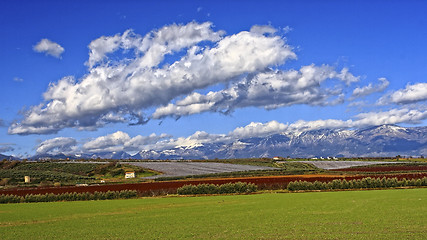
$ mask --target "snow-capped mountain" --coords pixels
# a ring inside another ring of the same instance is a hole
[[[91,154],[90,158],[94,159],[98,158],[105,159],[115,159],[119,160],[122,159],[127,159],[131,158],[131,155],[123,151],[120,151],[116,152],[103,152]]]
[[[31,159],[78,159],[82,158],[91,159],[101,158],[106,159],[209,159],[273,157],[273,156],[310,158],[313,157],[393,157],[397,155],[414,156],[427,155],[427,127],[402,127],[394,125],[383,125],[359,130],[337,129],[326,129],[301,132],[295,132],[269,135],[265,137],[257,137],[238,139],[232,142],[198,143],[193,145],[179,146],[159,151],[157,150],[143,150],[132,156],[125,152],[105,152],[88,154],[70,155],[59,154],[55,155],[36,155]]]
[[[269,157],[277,156],[304,157],[326,157],[330,156],[339,157],[370,157],[383,156],[383,157],[400,155],[413,156],[427,155],[427,127],[417,127],[407,128],[394,125],[382,125],[360,130],[335,130],[327,129],[293,133],[274,134],[266,137],[239,139],[231,143],[220,143],[199,145],[191,148],[181,147],[177,147],[161,151],[142,151],[133,157],[141,159],[203,159],[226,158]]]

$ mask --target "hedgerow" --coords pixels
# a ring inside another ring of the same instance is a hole
[[[248,183],[238,182],[236,183],[228,183],[220,185],[212,184],[185,185],[177,189],[177,193],[180,195],[186,195],[207,194],[216,194],[239,193],[249,193],[257,191],[257,186],[252,183]]]
[[[380,178],[376,178],[366,177],[368,178],[356,179],[348,181],[344,179],[336,179],[330,182],[326,182],[314,181],[316,182],[298,181],[290,182],[287,187],[288,191],[308,190],[322,190],[345,189],[358,189],[381,188],[391,188],[395,187],[416,186],[427,186],[427,177],[420,179],[406,179],[404,178],[400,180],[396,178],[385,178],[387,177]]]
[[[41,194],[28,194],[24,196],[10,195],[3,195],[5,194],[0,195],[0,204],[11,203],[17,203],[40,202],[44,202],[67,201],[74,201],[95,200],[118,199],[125,199],[134,198],[138,196],[137,190],[123,190],[121,191],[117,191],[97,192],[91,193],[87,192],[79,193],[74,192],[70,193],[55,194],[51,193]]]

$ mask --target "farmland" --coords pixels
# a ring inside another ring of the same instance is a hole
[[[0,188],[0,194],[10,194],[22,196],[29,194],[39,194],[52,193],[57,194],[77,192],[100,192],[130,190],[137,190],[140,196],[164,195],[171,193],[176,193],[176,189],[187,184],[222,184],[232,182],[239,182],[254,183],[261,189],[286,189],[288,182],[301,180],[311,182],[317,181],[328,182],[337,179],[344,179],[348,180],[359,179],[366,177],[379,178],[420,179],[427,176],[427,162],[388,162],[368,161],[369,166],[347,167],[354,162],[359,165],[357,161],[339,161],[335,162],[321,161],[330,166],[334,166],[339,168],[329,170],[317,168],[311,162],[285,161],[275,161],[264,158],[260,159],[238,159],[199,161],[145,161],[123,162],[96,162],[75,163],[53,162],[25,163],[3,162],[3,169],[0,169],[0,177],[3,173],[3,180],[8,180],[8,185]],[[134,179],[124,179],[123,173],[128,170],[136,171],[138,177]],[[40,183],[23,184],[23,177],[26,173],[32,177],[32,181],[40,181]],[[79,182],[86,181],[89,186],[74,186]],[[148,170],[148,168],[157,170],[158,175],[153,175],[156,171]],[[231,161],[238,164],[230,164]],[[100,182],[104,178],[106,182]],[[55,182],[54,188],[51,183]],[[56,185],[59,181],[60,185]]]
[[[268,167],[264,166],[257,166],[237,164],[231,164],[211,162],[193,162],[187,161],[183,162],[173,161],[172,162],[166,161],[153,161],[151,162],[132,162],[126,163],[133,165],[158,171],[164,173],[161,175],[157,175],[149,178],[185,176],[209,174],[232,172],[245,171],[268,170],[272,170],[277,168]]]
[[[112,191],[133,191],[136,197],[175,194],[178,188],[185,185],[234,183],[238,182],[253,183],[261,190],[261,194],[189,197],[168,196],[121,200],[108,200],[67,202],[6,204],[0,204],[0,236],[4,239],[204,239],[256,239],[422,239],[427,232],[426,200],[427,191],[426,187],[404,189],[357,191],[285,193],[287,185],[292,181],[323,182],[330,182],[335,179],[348,181],[365,177],[407,179],[420,179],[427,176],[427,163],[421,162],[411,163],[403,162],[370,162],[368,167],[343,161],[331,163],[324,161],[328,166],[339,166],[334,169],[320,169],[310,162],[284,161],[273,161],[269,159],[240,159],[231,164],[224,160],[218,162],[208,161],[123,162],[97,163],[60,163],[56,162],[12,164],[12,162],[3,162],[3,174],[13,169],[20,174],[24,171],[45,172],[56,172],[62,176],[67,174],[89,178],[93,181],[106,176],[113,178],[116,173],[131,169],[139,171],[138,178],[130,181],[112,182],[101,184],[96,183],[88,186],[26,187],[7,187],[0,190],[0,194],[11,194],[19,196],[30,194],[94,193]],[[158,170],[164,179],[148,179],[149,174],[155,174],[146,169]],[[273,193],[265,189],[277,189]],[[56,175],[47,175],[53,179]]]
[[[187,197],[148,198],[125,200],[112,200],[75,202],[33,203],[0,205],[0,234],[3,239],[207,239],[239,239],[243,236],[247,239],[423,239],[427,233],[427,197],[427,188],[413,189],[296,193],[290,194],[270,193],[246,195]]]
[[[32,162],[10,161],[4,160],[0,162],[0,173],[1,185],[24,185],[24,176],[30,176],[32,184],[26,184],[27,186],[36,184],[44,186],[51,186],[55,182],[59,184],[72,184],[86,182],[94,182],[98,179],[106,179],[107,181],[116,182],[124,178],[124,173],[127,171],[133,171],[140,177],[145,177],[155,175],[156,172],[144,169],[136,166],[124,164],[114,161],[102,163],[75,163],[53,162]]]
[[[391,165],[381,165],[357,167],[356,167],[337,169],[333,171],[352,172],[400,172],[405,171],[403,172],[414,171],[427,171],[427,164],[422,165],[418,164],[395,164]]]
[[[319,168],[328,170],[337,169],[347,168],[359,166],[366,166],[380,164],[394,164],[398,162],[391,162],[365,161],[301,161],[299,162],[311,164]]]

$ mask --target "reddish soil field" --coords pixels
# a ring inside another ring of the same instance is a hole
[[[58,194],[70,192],[102,192],[111,191],[132,190],[136,190],[141,193],[146,193],[163,191],[168,192],[175,192],[176,189],[184,185],[192,184],[194,185],[206,183],[213,184],[219,184],[241,182],[253,183],[262,188],[272,188],[285,187],[290,182],[299,180],[312,182],[317,181],[327,182],[336,179],[344,179],[349,180],[356,179],[360,179],[368,176],[373,177],[396,177],[400,179],[405,178],[410,179],[427,177],[427,171],[426,173],[392,174],[364,175],[300,175],[278,176],[256,177],[229,178],[190,180],[171,181],[159,182],[150,182],[131,184],[92,185],[90,186],[74,186],[52,187],[24,188],[6,189],[0,190],[0,194],[10,194],[22,196],[29,194],[40,194],[51,193]]]
[[[401,165],[398,165],[394,166],[373,166],[355,167],[340,169],[331,170],[331,171],[358,172],[384,172],[403,171],[427,171],[427,165],[421,166],[414,166],[408,165],[410,166]]]

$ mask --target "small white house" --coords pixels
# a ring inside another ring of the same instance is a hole
[[[135,172],[127,172],[126,171],[125,176],[126,179],[131,178],[135,178]]]
[[[274,159],[272,160],[278,160],[282,159],[278,156],[276,156],[272,158]]]

